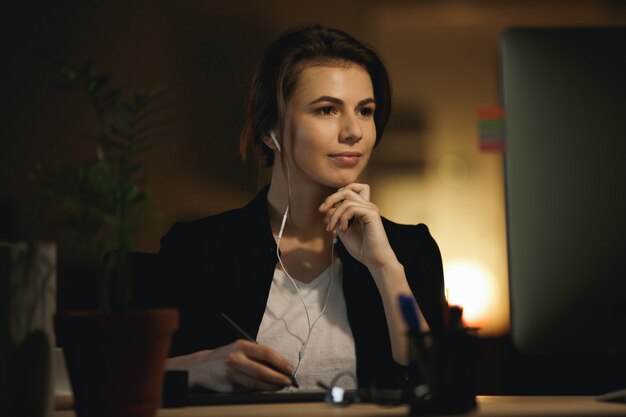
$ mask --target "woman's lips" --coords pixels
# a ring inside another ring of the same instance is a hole
[[[341,165],[346,166],[353,166],[358,164],[362,155],[361,153],[355,152],[344,152],[342,153],[333,154],[329,155],[333,160]]]

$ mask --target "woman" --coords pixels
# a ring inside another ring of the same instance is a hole
[[[422,325],[437,329],[442,326],[444,307],[442,267],[439,249],[424,225],[402,226],[383,219],[370,199],[369,185],[357,182],[376,144],[380,141],[390,110],[391,94],[386,70],[376,53],[342,31],[314,25],[285,33],[267,49],[252,81],[248,114],[240,145],[243,155],[249,145],[272,167],[271,184],[245,207],[197,221],[175,225],[162,240],[160,254],[167,266],[169,277],[176,279],[173,303],[181,310],[181,323],[167,367],[189,370],[189,384],[226,392],[238,389],[277,390],[293,384],[288,375],[294,375],[303,390],[317,389],[317,381],[328,384],[336,374],[349,373],[356,375],[360,386],[393,386],[403,366],[408,364],[406,329],[398,304],[399,294],[414,295],[423,314]],[[237,340],[215,313],[224,313],[257,341]]]

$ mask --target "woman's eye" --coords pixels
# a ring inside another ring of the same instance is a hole
[[[359,110],[359,114],[362,116],[367,117],[372,116],[374,113],[374,108],[368,107],[364,107]]]
[[[318,108],[318,113],[324,115],[330,115],[334,114],[335,110],[334,108],[330,106],[326,106],[319,109]]]

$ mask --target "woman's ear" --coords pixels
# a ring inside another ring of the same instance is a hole
[[[273,130],[269,131],[269,135],[265,135],[263,138],[263,142],[271,149],[281,151],[281,147],[275,135]]]

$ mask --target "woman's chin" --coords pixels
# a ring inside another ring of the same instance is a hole
[[[309,188],[305,184],[307,181],[311,185],[315,184],[320,187],[326,188],[330,190],[336,190],[358,181],[359,177],[356,172],[336,172],[334,173],[325,173],[325,175],[309,175],[307,180],[304,183],[300,184],[306,188]],[[298,187],[298,181],[292,178],[292,190],[303,187]]]
[[[341,188],[353,183],[357,182],[358,178],[359,177],[351,177],[347,178],[343,177],[345,178],[339,178],[331,180],[330,180],[325,184],[323,184],[329,188],[336,189],[337,189]]]

